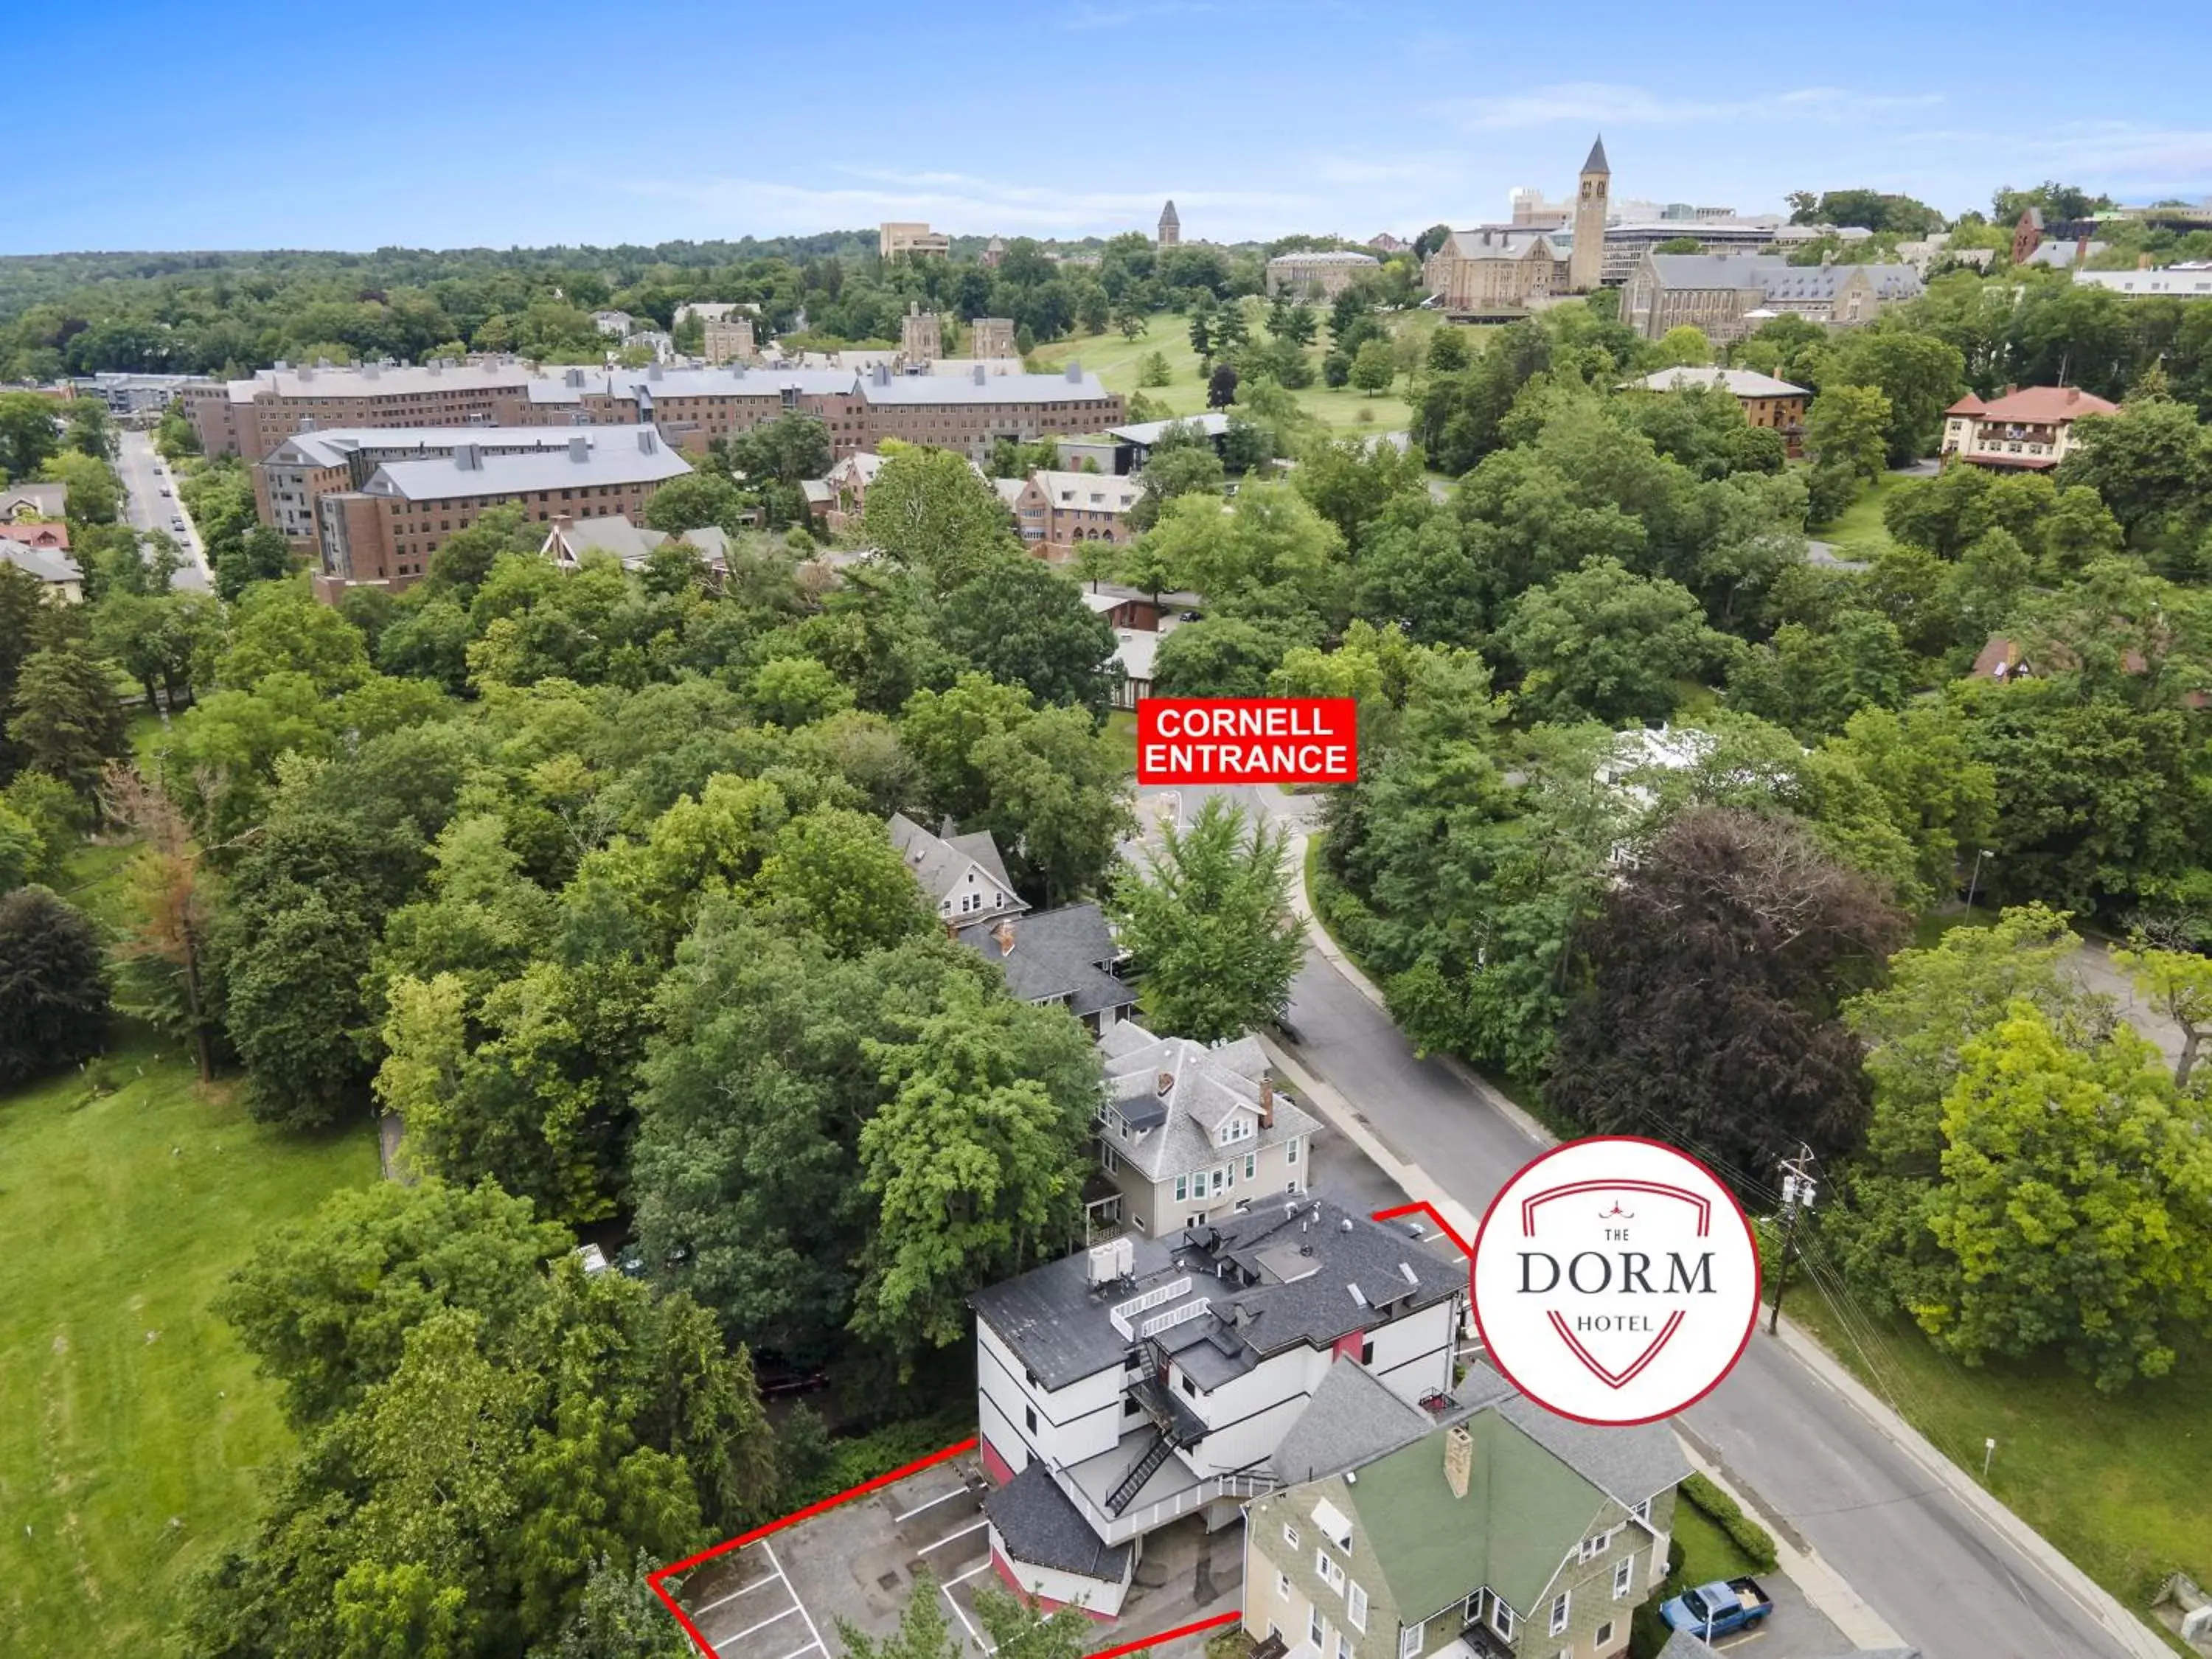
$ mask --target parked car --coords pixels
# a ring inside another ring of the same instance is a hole
[[[1662,1620],[1672,1630],[1690,1632],[1706,1640],[1748,1628],[1764,1620],[1772,1612],[1772,1600],[1753,1577],[1708,1583],[1663,1603],[1660,1610]]]
[[[167,485],[162,485],[160,489],[160,494],[165,497],[170,497],[173,492]]]

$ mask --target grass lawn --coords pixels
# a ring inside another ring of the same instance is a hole
[[[1131,341],[1115,330],[1098,335],[1079,335],[1041,346],[1034,356],[1041,369],[1054,373],[1073,359],[1097,375],[1109,390],[1127,396],[1139,390],[1177,416],[1201,413],[1206,410],[1206,386],[1188,337],[1188,318],[1168,312],[1150,316],[1150,331]],[[1309,349],[1317,371],[1315,386],[1291,394],[1331,432],[1337,434],[1403,430],[1412,423],[1413,410],[1397,392],[1371,398],[1350,387],[1332,389],[1320,383],[1318,345]],[[1170,381],[1164,388],[1139,388],[1139,362],[1156,349],[1170,363]],[[1425,331],[1435,326],[1429,313],[1408,313],[1396,326]],[[1247,301],[1255,336],[1264,337],[1264,307],[1256,301]]]
[[[1905,480],[1904,475],[1887,471],[1868,485],[1837,520],[1814,533],[1817,538],[1835,544],[1839,549],[1860,549],[1858,556],[1872,559],[1894,544],[1882,520],[1883,507],[1889,495]]]
[[[1104,734],[1121,757],[1124,769],[1133,776],[1137,762],[1137,720],[1133,710],[1115,709],[1109,711]]]
[[[1678,1497],[1674,1512],[1672,1537],[1680,1541],[1685,1551],[1680,1581],[1687,1588],[1753,1574],[1754,1564],[1716,1522],[1686,1498]]]
[[[207,1303],[252,1244],[279,1224],[306,1214],[332,1190],[375,1179],[374,1139],[366,1123],[340,1136],[312,1139],[256,1126],[220,1091],[204,1097],[183,1057],[143,1035],[111,1054],[118,1091],[92,1101],[76,1072],[0,1097],[0,1256],[9,1287],[0,1306],[0,1653],[123,1656],[163,1651],[183,1580],[246,1530],[259,1506],[258,1481],[291,1447],[273,1395]]]
[[[1906,1319],[1875,1320],[1856,1342],[1823,1296],[1794,1273],[1788,1311],[1953,1460],[1978,1477],[1986,1437],[1996,1439],[1990,1485],[1997,1497],[2133,1610],[2142,1613],[2159,1581],[2179,1566],[2202,1583],[2212,1578],[2212,1536],[2203,1494],[2212,1487],[2212,1343],[2183,1348],[2171,1377],[2139,1382],[2118,1396],[2106,1395],[2058,1362],[1965,1368],[1942,1353]]]

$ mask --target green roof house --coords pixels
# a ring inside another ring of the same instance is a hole
[[[1362,1466],[1286,1488],[1254,1502],[1248,1510],[1245,1628],[1257,1641],[1277,1636],[1288,1659],[1611,1659],[1626,1650],[1631,1613],[1663,1579],[1676,1483],[1688,1469],[1666,1427],[1594,1430],[1550,1418],[1506,1390],[1468,1413],[1465,1389],[1449,1419]]]

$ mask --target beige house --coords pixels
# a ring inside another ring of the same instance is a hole
[[[927,222],[883,222],[879,226],[879,257],[886,260],[905,254],[918,258],[940,258],[949,256],[950,239],[945,234],[933,232]]]
[[[908,365],[933,362],[942,356],[942,333],[939,316],[934,312],[922,312],[917,302],[910,301],[908,313],[901,319],[901,356]]]
[[[1048,556],[1065,555],[1083,542],[1104,541],[1121,546],[1134,539],[1127,518],[1143,492],[1140,484],[1133,477],[1073,471],[1041,471],[1030,474],[1011,499],[1020,535],[1031,551]]]
[[[1428,291],[1440,298],[1446,314],[1453,318],[1483,319],[1519,316],[1565,292],[1569,271],[1566,257],[1542,231],[1485,226],[1454,231],[1442,247],[1430,256],[1422,270]]]
[[[757,361],[758,355],[752,318],[742,315],[727,315],[706,320],[703,325],[703,354],[709,364],[720,365],[734,362],[750,363]]]
[[[1380,261],[1370,254],[1343,250],[1285,253],[1268,260],[1264,270],[1267,294],[1286,293],[1304,299],[1333,299],[1361,276],[1380,270]]]
[[[1315,1120],[1272,1084],[1260,1043],[1250,1036],[1212,1048],[1182,1038],[1161,1038],[1126,1019],[1102,1032],[1100,1045],[1106,1076],[1106,1099],[1097,1119],[1099,1161],[1106,1180],[1088,1203],[1089,1220],[1098,1227],[1121,1225],[1156,1239],[1307,1191]]]
[[[1947,409],[1940,454],[1979,466],[2006,470],[2046,471],[2056,467],[2073,447],[2075,422],[2083,415],[2118,415],[2119,406],[2075,387],[2032,387],[2010,391],[1987,402],[1970,393]]]
[[[1657,394],[1691,390],[1721,391],[1736,400],[1749,425],[1781,431],[1792,459],[1801,453],[1803,422],[1810,392],[1806,388],[1752,370],[1708,367],[1680,367],[1662,370],[1623,384],[1621,390]]]
[[[893,814],[888,827],[890,838],[949,934],[970,925],[1020,915],[1030,906],[1016,894],[994,839],[987,831],[961,835],[949,817],[940,826],[940,834],[934,836],[903,814]]]
[[[1273,1470],[1290,1484],[1255,1501],[1247,1510],[1243,1630],[1294,1659],[1613,1659],[1626,1651],[1632,1612],[1662,1583],[1677,1486],[1691,1469],[1666,1425],[1597,1429],[1551,1416],[1479,1364],[1454,1391],[1408,1406],[1340,1358],[1323,1381],[1307,1418],[1274,1451]]]
[[[1012,359],[1018,356],[1016,325],[1012,319],[979,317],[971,321],[968,356],[977,360]]]

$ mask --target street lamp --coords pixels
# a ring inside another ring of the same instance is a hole
[[[1966,908],[1971,911],[1978,885],[1979,870],[1983,860],[1995,855],[1986,849],[1978,849],[1971,873],[1969,889],[1966,900]]]

